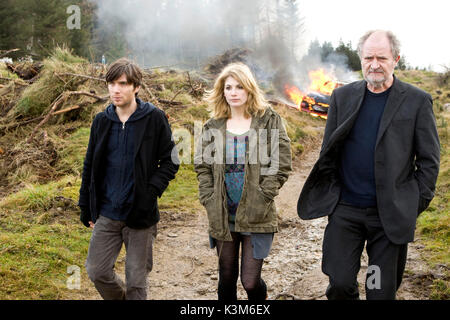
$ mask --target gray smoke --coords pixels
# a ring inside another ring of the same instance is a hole
[[[255,73],[258,79],[264,83],[271,84],[281,92],[287,82],[299,86],[308,82],[308,71],[324,64],[320,62],[314,63],[310,61],[299,63],[300,58],[295,54],[301,45],[306,45],[302,40],[301,12],[298,13],[298,23],[284,0],[168,0],[164,1],[150,0],[90,0],[98,6],[97,15],[99,27],[111,38],[120,33],[125,41],[123,51],[144,67],[163,66],[176,66],[186,69],[201,69],[210,58],[233,48],[247,48],[253,53],[247,57],[246,61]],[[326,64],[342,63],[337,60]]]
[[[90,0],[98,6],[97,16],[102,29],[120,33],[126,38],[128,53],[138,59],[140,63],[146,66],[167,65],[182,62],[192,65],[198,65],[206,58],[231,48],[245,45],[254,39],[256,32],[255,10],[265,1],[252,0],[248,1],[185,0],[181,1],[137,0]]]

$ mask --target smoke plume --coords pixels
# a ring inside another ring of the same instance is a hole
[[[325,64],[320,61],[301,61],[297,53],[306,45],[302,39],[302,25],[301,12],[294,11],[292,2],[268,0],[170,0],[165,1],[153,0],[90,0],[97,5],[97,23],[102,33],[100,37],[116,38],[118,43],[104,49],[106,55],[112,59],[117,52],[131,57],[143,67],[162,66],[176,66],[186,69],[202,69],[209,59],[233,48],[247,48],[251,53],[245,61],[253,70],[260,81],[270,83],[282,93],[284,84],[289,83],[300,86],[308,81],[308,71],[316,67],[332,66],[336,70],[345,70],[343,61],[333,61]]]

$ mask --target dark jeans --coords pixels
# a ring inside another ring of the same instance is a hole
[[[125,300],[145,300],[147,297],[147,277],[153,266],[152,247],[154,238],[156,235],[156,225],[145,229],[132,229],[126,226],[125,222],[112,220],[101,215],[96,221],[91,239],[86,262],[87,274],[104,300]],[[125,268],[126,286],[114,271],[114,266],[124,242],[126,249],[126,263]]]
[[[360,269],[360,263],[362,252],[367,241],[366,249],[369,259],[365,286],[367,300],[376,299],[391,300],[395,299],[397,290],[401,283],[406,262],[407,250],[407,244],[398,245],[391,242],[385,234],[376,208],[363,209],[345,205],[339,204],[329,219],[325,232],[323,243],[322,271],[329,276],[329,285],[326,292],[327,299],[358,299],[359,295],[357,279],[357,275]]]

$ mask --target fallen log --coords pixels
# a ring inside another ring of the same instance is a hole
[[[11,129],[19,127],[23,125],[37,121],[38,121],[44,118],[44,116],[40,116],[40,117],[35,118],[20,122],[16,123],[11,123],[6,125],[0,126],[0,131],[3,132],[9,129]]]
[[[149,102],[151,102],[157,106],[160,104],[158,104],[159,98],[158,100],[155,96],[143,81],[141,84],[141,88],[142,87],[149,97],[151,101]]]
[[[19,49],[12,49],[10,50],[5,51],[7,52],[0,53],[0,58],[4,57],[10,54],[11,53],[16,52],[21,50]]]
[[[109,98],[109,94],[105,96],[101,97],[95,94],[89,92],[81,91],[74,91],[66,93],[68,96],[77,95],[83,95],[91,97],[96,99],[101,102],[104,102],[108,100]]]
[[[292,103],[287,102],[276,99],[275,100],[269,99],[268,102],[273,105],[281,105],[292,109],[299,110],[298,106]]]
[[[182,102],[167,100],[159,98],[158,97],[158,102],[169,105],[174,105],[174,106],[178,105],[182,105],[183,104]]]
[[[8,78],[4,77],[0,77],[0,80],[13,81],[15,82],[13,83],[24,86],[28,86],[29,84],[30,83],[23,80]]]
[[[14,128],[34,122],[39,121],[45,118],[45,116],[39,116],[39,117],[31,119],[16,123],[9,124],[4,126],[0,127],[0,130],[3,131]],[[65,109],[54,112],[52,115],[56,115],[64,113],[81,108],[85,105],[76,105]]]
[[[181,90],[178,90],[171,100],[170,101],[170,102],[174,102],[175,98],[183,91],[183,89],[179,89]]]
[[[86,75],[71,73],[55,73],[55,75],[61,76],[65,76],[78,77],[85,78],[90,80],[94,80],[104,82],[106,83],[106,80],[101,78]]]
[[[80,91],[76,91],[72,92],[69,92],[61,94],[54,102],[50,111],[40,123],[35,127],[30,136],[27,140],[27,144],[31,142],[38,129],[44,125],[62,104],[71,96],[83,95],[88,96],[94,98],[98,101],[103,102],[103,101],[107,101],[109,97],[109,95],[102,97],[96,95],[88,92]]]
[[[62,109],[64,110],[59,110],[53,113],[53,115],[61,114],[64,113],[74,110],[81,108],[81,106],[79,105],[75,105],[73,106],[68,108]]]

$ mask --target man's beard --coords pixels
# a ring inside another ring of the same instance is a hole
[[[369,84],[375,88],[381,88],[383,85],[387,80],[387,78],[385,72],[381,69],[372,70],[374,69],[370,70],[369,70],[367,75],[365,75],[365,79]],[[383,74],[383,78],[379,79],[370,79],[370,73],[373,72],[382,72]]]

